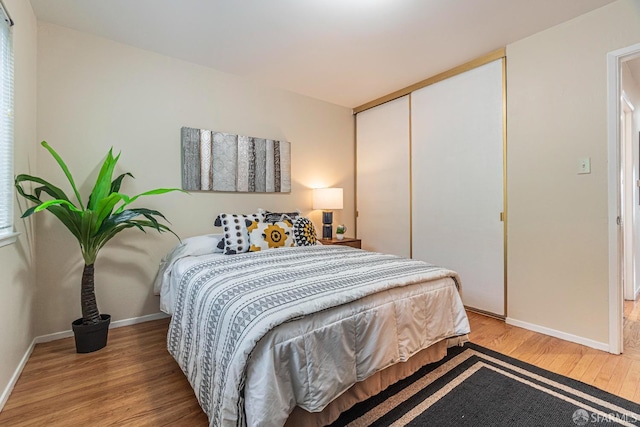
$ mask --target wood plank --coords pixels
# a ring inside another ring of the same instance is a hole
[[[574,379],[580,380],[584,374],[588,371],[591,364],[598,354],[602,353],[595,351],[586,354],[580,359],[574,367],[567,375],[568,376]]]
[[[73,339],[66,339],[37,345],[4,409],[0,414],[0,426],[64,425],[114,425],[123,426],[152,425],[156,426],[171,425],[208,426],[207,418],[199,406],[191,388],[181,370],[166,350],[166,334],[168,326],[168,318],[156,321],[110,330],[108,347],[97,352],[83,355],[75,353]]]
[[[588,348],[584,346],[573,343],[568,343],[572,345],[571,346],[570,354],[563,362],[554,372],[562,375],[569,376],[570,372],[575,368],[581,359],[591,352],[595,352],[596,350]]]
[[[618,363],[614,369],[608,383],[604,388],[607,392],[614,394],[619,394],[622,387],[625,379],[631,367],[632,359],[625,357],[618,357]]]
[[[640,390],[640,360],[632,360],[629,370],[624,378],[622,386],[620,390],[616,394],[622,397],[630,400],[634,400],[637,391]]]

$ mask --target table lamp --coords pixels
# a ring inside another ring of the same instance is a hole
[[[343,209],[343,188],[320,188],[313,190],[313,208],[314,210],[318,209],[323,210],[322,220],[323,226],[323,239],[332,239],[332,228],[333,214],[332,210],[339,209]]]

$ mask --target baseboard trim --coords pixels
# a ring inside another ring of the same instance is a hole
[[[136,324],[171,317],[164,313],[160,312],[153,314],[132,318],[115,321],[111,322],[109,329],[112,329]],[[66,338],[73,336],[73,330],[67,330],[59,332],[36,337],[35,340],[36,344],[48,342]]]
[[[12,392],[28,360],[34,349],[36,344],[49,342],[60,339],[68,338],[73,336],[72,330],[59,332],[35,337],[30,344],[15,370],[13,375],[0,396],[0,412],[2,411]],[[164,313],[160,312],[153,314],[132,318],[115,321],[110,324],[110,329],[122,327],[150,321],[171,317]]]
[[[34,338],[29,346],[27,350],[20,361],[9,382],[4,389],[0,398],[0,412],[2,411],[12,392],[29,358],[32,353],[36,343]]]
[[[163,312],[159,312],[157,313],[151,314],[133,318],[125,319],[120,320],[112,322],[110,326],[110,329],[128,326],[140,323],[168,318],[171,317]]]
[[[589,339],[575,335],[556,330],[531,323],[522,321],[508,317],[504,321],[510,325],[519,327],[568,341],[583,345],[599,350],[609,352],[610,348],[609,344]]]

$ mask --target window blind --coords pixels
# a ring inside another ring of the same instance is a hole
[[[2,7],[0,7],[0,238],[13,233],[13,202],[14,198],[13,159],[14,120],[13,103],[14,92],[13,67],[13,51],[11,26],[12,22]]]

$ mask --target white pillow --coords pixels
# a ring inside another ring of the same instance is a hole
[[[183,256],[196,256],[214,253],[222,253],[224,249],[217,247],[222,240],[222,234],[208,234],[204,235],[196,236],[184,239],[181,244],[177,246],[174,250],[181,247],[184,252]]]
[[[161,260],[158,272],[154,281],[154,291],[158,296],[165,275],[168,275],[174,263],[180,259],[189,256],[197,256],[223,252],[222,248],[217,247],[222,240],[222,234],[210,234],[187,238],[177,245]]]

